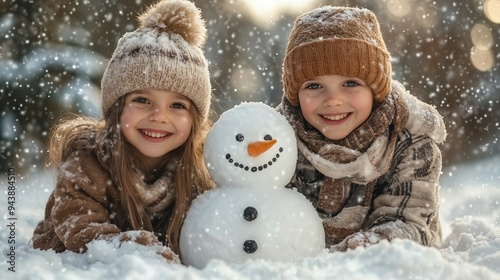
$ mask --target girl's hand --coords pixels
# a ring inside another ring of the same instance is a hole
[[[363,247],[367,247],[380,242],[383,238],[377,233],[373,232],[357,232],[347,237],[341,242],[337,244],[330,247],[330,253],[337,252],[344,252],[348,250],[363,246]]]
[[[181,263],[180,260],[179,256],[172,251],[169,247],[163,246],[157,250],[157,254],[161,255],[162,257],[166,259],[168,263],[179,264]]]
[[[128,231],[122,233],[120,239],[120,243],[127,242],[134,242],[145,246],[149,246],[156,249],[156,253],[160,255],[167,260],[168,264],[169,263],[181,264],[179,256],[172,251],[169,247],[163,246],[161,242],[159,242],[156,236],[152,232],[146,231]]]
[[[140,230],[136,231],[131,231],[123,232],[120,237],[120,241],[121,243],[126,242],[134,242],[143,245],[147,246],[156,245],[161,245],[154,233],[147,231]]]

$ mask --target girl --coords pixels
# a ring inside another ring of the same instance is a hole
[[[202,144],[210,125],[208,119],[211,95],[210,80],[206,58],[201,49],[206,39],[206,29],[198,9],[190,2],[182,0],[164,0],[151,7],[139,17],[140,24],[138,29],[122,36],[102,78],[102,103],[104,119],[100,121],[88,118],[78,118],[62,122],[54,128],[49,138],[48,163],[58,167],[57,184],[47,203],[44,218],[35,229],[33,237],[33,247],[46,250],[83,252],[87,250],[86,244],[94,240],[103,239],[112,242],[133,242],[152,247],[169,260],[178,262],[178,246],[179,234],[183,219],[192,199],[212,185],[205,167],[202,154]]]
[[[407,92],[401,84],[391,80],[391,70],[390,55],[383,40],[378,22],[374,14],[366,9],[324,6],[316,9],[299,17],[292,28],[283,65],[284,97],[279,108],[294,128],[298,139],[299,155],[296,173],[290,184],[310,199],[322,218],[328,244],[332,251],[341,251],[397,238],[410,239],[427,246],[435,246],[440,242],[441,234],[439,219],[439,178],[442,162],[441,153],[437,145],[445,140],[446,132],[442,118],[434,108],[418,100]]]

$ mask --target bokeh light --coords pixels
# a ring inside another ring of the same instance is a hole
[[[472,42],[474,46],[471,50],[471,61],[474,67],[481,71],[486,71],[490,69],[494,64],[495,59],[493,54],[491,48],[494,44],[493,37],[492,33],[489,27],[480,23],[476,23],[473,27],[470,34]]]
[[[500,24],[500,0],[486,0],[484,4],[484,12],[487,18],[494,23]]]
[[[475,47],[474,46],[471,50],[470,57],[471,55],[471,61],[474,67],[481,71],[486,71],[490,69],[494,64],[494,56],[491,50],[490,49],[486,50],[482,50]]]
[[[491,31],[488,26],[485,25],[480,23],[476,23],[478,24],[475,24],[471,31],[471,38],[473,43],[475,47],[481,50],[486,50],[490,49],[493,45],[493,36]]]

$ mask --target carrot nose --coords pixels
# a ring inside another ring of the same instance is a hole
[[[277,142],[276,139],[272,139],[274,140],[266,141],[258,141],[250,143],[247,148],[248,154],[253,157],[256,157],[267,151],[269,149]]]

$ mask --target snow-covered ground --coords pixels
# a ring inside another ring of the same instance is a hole
[[[0,212],[3,216],[0,226],[0,279],[196,279],[392,279],[500,279],[500,156],[490,159],[458,166],[444,170],[441,181],[442,208],[441,213],[446,241],[441,249],[426,248],[407,241],[395,241],[390,244],[386,242],[367,248],[361,248],[344,253],[321,253],[317,256],[292,263],[278,263],[262,261],[252,261],[237,265],[231,265],[214,260],[201,270],[167,263],[157,254],[132,244],[119,247],[101,241],[90,244],[87,254],[65,253],[57,254],[53,252],[34,250],[29,244],[34,226],[42,218],[45,203],[55,181],[50,173],[18,175],[15,216],[18,220],[8,220],[7,209],[7,178],[2,177],[1,185]],[[11,250],[9,241],[15,240],[15,251]],[[15,232],[10,231],[10,222],[15,222]],[[10,270],[15,264],[15,273]],[[15,257],[8,256],[14,252]]]

